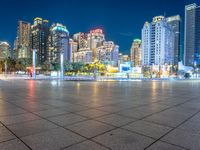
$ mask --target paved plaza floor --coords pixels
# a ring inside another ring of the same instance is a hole
[[[188,149],[193,150],[200,150],[200,81],[159,81],[125,82],[77,82],[55,81],[10,80],[0,80],[0,150],[27,150],[31,149],[36,150],[126,150],[184,150]]]

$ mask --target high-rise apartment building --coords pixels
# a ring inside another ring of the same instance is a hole
[[[48,53],[48,43],[49,31],[48,20],[44,20],[41,18],[36,18],[34,19],[34,23],[31,27],[31,47],[32,49],[36,49],[37,51],[37,59],[36,59],[38,64],[41,65],[46,61],[48,61],[47,57]]]
[[[139,66],[141,66],[142,60],[142,51],[141,44],[142,44],[140,39],[135,39],[132,44],[131,51],[131,55],[130,53],[131,59],[131,61],[134,67]]]
[[[105,40],[105,36],[102,29],[94,29],[96,30],[91,30],[89,34],[87,36],[87,45],[90,50],[92,50],[93,54],[93,62],[96,58],[96,56],[97,48],[103,45],[103,43]]]
[[[57,23],[55,24],[53,24],[50,29],[49,41],[48,56],[48,61],[50,62],[59,63],[60,61],[60,54],[63,53],[64,55],[64,61],[68,61],[71,62],[72,60],[72,54],[69,41],[69,33],[66,27],[61,24]]]
[[[119,46],[114,44],[114,42],[112,41],[107,41],[105,40],[105,36],[102,29],[94,29],[96,30],[92,30],[87,34],[80,32],[73,35],[73,39],[70,40],[70,47],[72,51],[73,61],[74,62],[93,63],[91,62],[98,61],[105,64],[109,64],[117,67],[118,61]]]
[[[73,35],[73,41],[78,43],[78,49],[82,49],[87,48],[87,38],[85,34],[85,33],[80,32]]]
[[[18,59],[18,37],[16,37],[16,39],[14,41],[13,54],[14,59]]]
[[[168,24],[171,25],[172,28],[174,33],[174,64],[176,64],[177,65],[179,61],[182,61],[183,60],[182,55],[183,52],[181,50],[181,33],[180,35],[181,31],[181,19],[180,15],[176,15],[174,16],[173,16],[166,18]]]
[[[30,58],[31,56],[30,38],[31,28],[31,24],[27,22],[23,21],[19,21],[18,24],[17,33],[17,37],[15,42],[16,42],[15,48],[16,54],[15,52],[15,57],[20,58]]]
[[[146,22],[142,30],[142,65],[162,65],[167,64],[169,65],[174,64],[174,33],[172,28],[171,25],[168,24],[165,17],[163,16],[156,16],[158,17],[154,17],[152,23],[150,23]]]
[[[192,66],[199,65],[200,63],[200,6],[198,6],[194,3],[195,4],[186,5],[185,8],[185,31],[184,48],[184,64],[188,66]]]
[[[115,66],[117,66],[118,62],[118,56],[119,50],[119,46],[115,45],[113,41],[105,41],[102,46],[98,47],[96,51],[96,59],[101,62],[105,64],[109,64]]]

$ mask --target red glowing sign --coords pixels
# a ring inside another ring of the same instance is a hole
[[[103,34],[103,30],[101,29],[93,29],[95,30],[91,30],[90,33],[94,33]]]

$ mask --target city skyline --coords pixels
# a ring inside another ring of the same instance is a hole
[[[136,3],[127,1],[121,7],[119,2],[110,1],[108,2],[102,1],[98,5],[94,4],[89,0],[83,2],[79,1],[74,2],[70,1],[69,2],[59,1],[61,3],[55,3],[43,1],[38,4],[37,0],[26,4],[23,0],[19,2],[3,1],[0,7],[0,13],[5,14],[4,12],[10,2],[12,2],[12,5],[9,9],[13,9],[5,15],[0,15],[4,23],[1,24],[0,33],[2,33],[0,36],[0,41],[9,41],[13,50],[13,45],[16,33],[16,27],[19,19],[28,22],[33,23],[33,18],[38,16],[39,17],[43,17],[47,19],[52,23],[59,22],[66,26],[69,31],[71,37],[74,33],[81,32],[88,32],[90,29],[99,28],[99,27],[103,29],[106,35],[108,40],[112,40],[120,46],[120,52],[127,54],[129,54],[130,49],[133,39],[137,38],[141,38],[141,29],[145,21],[149,20],[153,17],[159,15],[164,15],[169,16],[179,14],[184,20],[184,9],[185,5],[192,3],[197,1],[186,0],[181,2],[177,0],[177,1],[168,0],[163,1],[164,6],[160,6],[159,1],[157,0],[151,1],[149,5],[143,5],[142,1]],[[177,8],[171,6],[176,6],[180,6]],[[154,11],[150,10],[155,7]],[[16,12],[14,16],[12,12]],[[183,36],[182,38],[182,45],[183,43]],[[158,8],[155,6],[159,6]],[[183,27],[183,20],[182,25]]]

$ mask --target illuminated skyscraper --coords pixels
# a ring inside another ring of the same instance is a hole
[[[98,47],[96,51],[96,59],[102,63],[107,64],[114,65],[112,66],[117,66],[118,61],[118,57],[119,47],[116,45],[115,45],[113,41],[105,41],[102,46]]]
[[[81,32],[74,34],[73,37],[74,42],[77,42],[78,44],[78,49],[82,49],[87,48],[87,38],[85,34]]]
[[[0,41],[0,59],[5,59],[11,56],[10,53],[10,46],[8,42],[6,42]]]
[[[48,41],[49,33],[48,20],[44,20],[41,18],[36,18],[34,19],[34,23],[31,27],[31,48],[33,49],[37,49],[37,63],[41,65],[46,61],[47,61],[48,49]]]
[[[184,64],[188,66],[192,66],[195,65],[200,64],[200,6],[197,6],[195,3],[190,5],[185,6],[185,35],[184,48],[185,46],[184,53]]]
[[[27,22],[21,21],[18,22],[17,36],[15,45],[16,43],[15,52],[16,50],[15,56],[15,58],[17,54],[17,58],[30,58],[31,56],[30,38],[31,28],[31,24]]]
[[[114,44],[114,42],[110,41],[105,41],[105,36],[102,29],[94,29],[96,30],[91,30],[87,35],[81,32],[73,35],[73,39],[70,43],[73,54],[73,61],[76,62],[91,63],[95,61],[100,61],[101,63],[108,64],[115,66],[117,66],[118,62],[118,60],[119,46]]]
[[[105,36],[102,29],[94,29],[96,30],[91,30],[89,34],[87,36],[87,45],[90,50],[92,50],[93,54],[93,62],[96,58],[96,56],[97,48],[103,45],[103,43],[105,40]]]
[[[15,41],[14,39],[14,44],[13,53],[14,59],[18,59],[18,37],[16,37]]]
[[[71,62],[72,60],[72,54],[69,41],[69,33],[66,27],[61,24],[57,23],[55,24],[53,24],[50,29],[49,44],[49,49],[48,56],[49,62],[54,62],[59,63],[60,61],[60,53],[64,53],[64,61],[68,61]]]
[[[146,22],[142,30],[142,65],[162,65],[166,64],[171,65],[169,64],[174,64],[174,35],[172,27],[168,24],[165,17],[163,16],[158,16],[153,18],[153,22],[151,23]]]
[[[77,52],[78,50],[78,43],[74,41],[71,39],[70,38],[70,42],[68,43],[70,43],[70,47],[72,52]]]
[[[137,66],[141,66],[142,60],[142,53],[141,44],[141,40],[139,39],[135,39],[132,44],[131,51],[131,61],[134,67],[135,66],[136,67]]]
[[[78,52],[78,43],[76,42],[72,39],[69,40],[70,49],[72,50],[70,50],[72,53],[72,62],[74,62],[74,53]]]
[[[174,64],[176,64],[177,65],[179,61],[183,60],[182,58],[181,43],[181,19],[180,15],[175,15],[177,16],[172,16],[165,19],[167,19],[167,23],[172,26],[172,27],[174,34]]]

